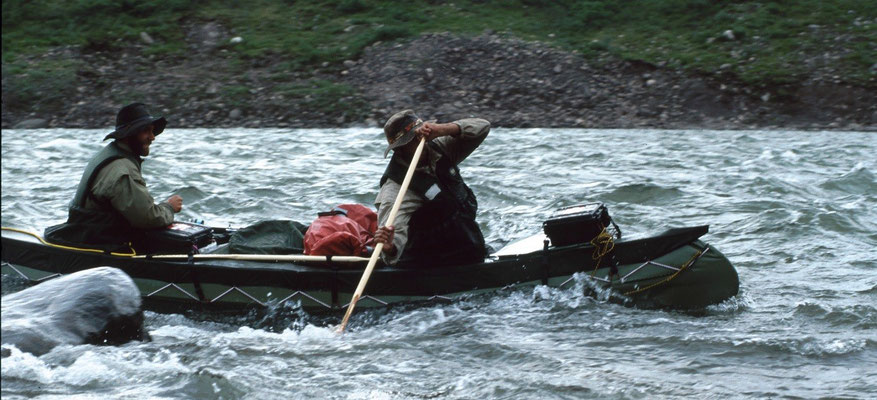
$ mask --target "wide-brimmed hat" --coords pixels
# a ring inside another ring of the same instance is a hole
[[[111,139],[123,139],[140,132],[141,130],[149,125],[153,125],[153,134],[157,136],[163,131],[166,126],[167,122],[164,117],[153,117],[148,111],[144,103],[134,103],[125,106],[118,112],[116,120],[116,129],[105,137],[104,140]]]
[[[416,114],[413,110],[408,109],[396,113],[388,119],[384,126],[384,133],[389,144],[385,150],[384,157],[386,158],[391,150],[406,145],[415,137],[417,129],[424,123]]]

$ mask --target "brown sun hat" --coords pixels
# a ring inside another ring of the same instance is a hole
[[[385,150],[384,155],[385,159],[391,150],[408,144],[415,136],[415,131],[424,123],[413,110],[407,109],[395,114],[388,119],[384,126],[384,132],[389,145]]]

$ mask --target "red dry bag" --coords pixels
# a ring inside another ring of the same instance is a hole
[[[336,207],[331,211],[318,214],[318,218],[314,220],[304,236],[304,255],[324,255],[369,256],[373,246],[373,240],[377,227],[377,214],[367,207],[357,204],[343,204]]]

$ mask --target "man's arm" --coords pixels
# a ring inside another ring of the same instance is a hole
[[[447,155],[454,164],[458,164],[467,158],[484,141],[490,130],[490,123],[486,120],[478,118],[467,118],[452,122],[446,125],[455,125],[458,129],[457,134],[451,134],[439,137],[435,141]]]
[[[133,164],[127,160],[117,160],[106,166],[99,174],[93,187],[95,195],[99,198],[108,199],[114,208],[118,211],[136,228],[157,228],[173,224],[175,208],[171,203],[167,202],[156,204],[153,198],[149,193],[144,180]],[[171,198],[176,201],[175,197]]]
[[[395,265],[399,260],[407,243],[408,237],[408,229],[411,216],[422,205],[422,199],[417,195],[409,191],[404,197],[396,216],[393,224],[394,230],[392,241],[393,246],[384,245],[384,250],[381,255],[385,263],[389,265]],[[397,183],[388,180],[382,188],[376,200],[376,204],[378,211],[378,227],[385,227],[400,187]]]

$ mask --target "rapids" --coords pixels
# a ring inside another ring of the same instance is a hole
[[[592,201],[604,202],[627,237],[641,237],[673,226],[712,225],[704,239],[727,255],[740,273],[741,294],[726,302],[694,313],[637,309],[582,295],[584,282],[564,291],[540,286],[476,296],[450,304],[355,313],[344,337],[335,336],[329,326],[341,320],[304,314],[292,304],[277,306],[264,316],[215,317],[147,312],[145,324],[154,341],[111,347],[60,345],[41,357],[4,344],[2,363],[2,398],[80,395],[85,398],[327,398],[350,399],[496,398],[626,398],[877,397],[877,156],[875,133],[849,132],[496,129],[461,168],[479,200],[479,219],[489,244],[495,248],[539,231],[543,220],[557,207]],[[385,165],[380,129],[176,129],[170,128],[158,136],[142,169],[152,193],[160,201],[177,192],[185,199],[180,219],[202,219],[213,225],[242,227],[264,219],[293,219],[306,223],[338,203],[372,203]],[[62,221],[86,160],[101,147],[105,130],[3,130],[2,135],[2,225],[37,230]],[[3,294],[25,287],[17,277],[3,275]]]

